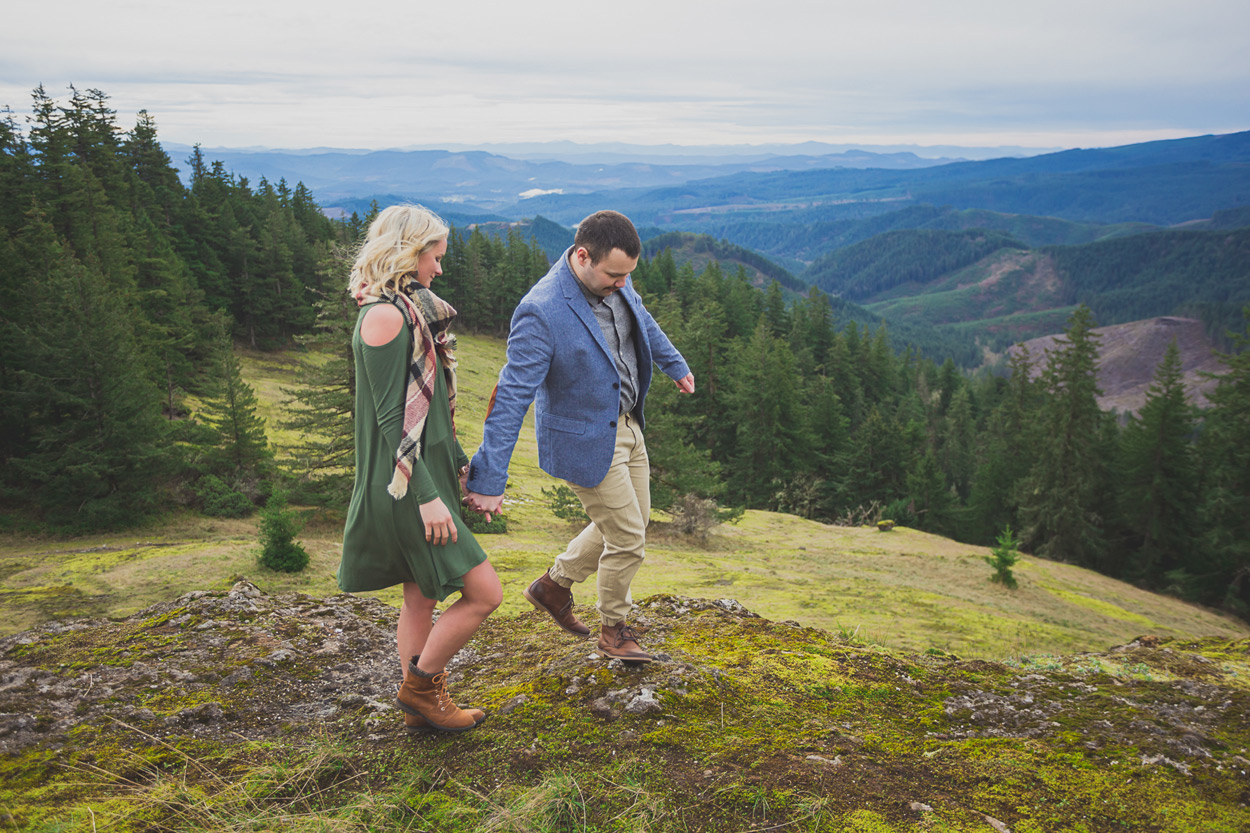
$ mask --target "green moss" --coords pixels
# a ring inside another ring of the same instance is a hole
[[[1068,591],[1055,586],[1044,586],[1045,591],[1072,604],[1110,618],[1140,626],[1148,629],[1157,627],[1156,623],[1147,617],[1127,610],[1108,601]]]

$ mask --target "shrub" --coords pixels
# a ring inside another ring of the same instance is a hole
[[[463,514],[462,518],[468,530],[476,535],[487,534],[499,534],[506,533],[508,528],[506,518],[502,515],[495,514],[489,523],[485,520],[485,515],[467,509]]]
[[[261,551],[259,561],[263,567],[276,571],[292,573],[302,571],[309,563],[309,555],[294,539],[299,530],[294,513],[288,509],[285,491],[274,491],[261,513],[260,532]]]
[[[1017,582],[1010,568],[1017,563],[1019,556],[1017,549],[1019,543],[1015,538],[1009,525],[998,535],[996,547],[991,550],[992,554],[983,558],[995,571],[990,580],[1002,584],[1010,589],[1016,589]]]
[[[540,491],[547,499],[547,506],[557,518],[573,523],[586,524],[590,521],[574,491],[566,485],[561,484],[549,489],[544,488]]]
[[[197,481],[193,489],[201,505],[201,510],[204,514],[214,517],[239,518],[249,516],[255,510],[255,506],[247,496],[213,474],[206,474]]]
[[[743,516],[744,511],[742,507],[721,508],[715,500],[691,494],[680,496],[669,508],[669,512],[673,518],[673,529],[681,534],[692,535],[705,539],[712,528],[724,522],[735,523]]]

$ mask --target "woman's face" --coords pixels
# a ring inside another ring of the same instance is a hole
[[[447,238],[439,240],[420,254],[418,259],[416,279],[424,288],[429,288],[434,278],[442,274],[441,262],[447,251]]]

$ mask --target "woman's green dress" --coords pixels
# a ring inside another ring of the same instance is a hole
[[[407,326],[386,345],[370,346],[362,341],[359,328],[371,304],[361,308],[352,341],[356,373],[356,406],[355,423],[356,469],[353,493],[346,520],[342,558],[338,573],[338,587],[347,592],[378,590],[404,582],[416,582],[425,598],[441,600],[463,587],[463,575],[488,557],[462,521],[458,469],[469,462],[453,433],[445,376],[439,361],[435,390],[425,425],[420,457],[413,471],[407,494],[397,502],[387,491],[395,466],[395,454],[402,434],[408,365],[411,359],[412,333]],[[427,543],[418,505],[440,497],[455,521],[458,542],[438,546]]]

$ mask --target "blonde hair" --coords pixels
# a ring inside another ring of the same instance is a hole
[[[381,211],[370,225],[365,240],[361,245],[351,271],[348,290],[352,295],[375,294],[385,288],[400,290],[415,276],[420,255],[449,235],[449,227],[440,217],[422,206],[410,204],[392,205]]]

